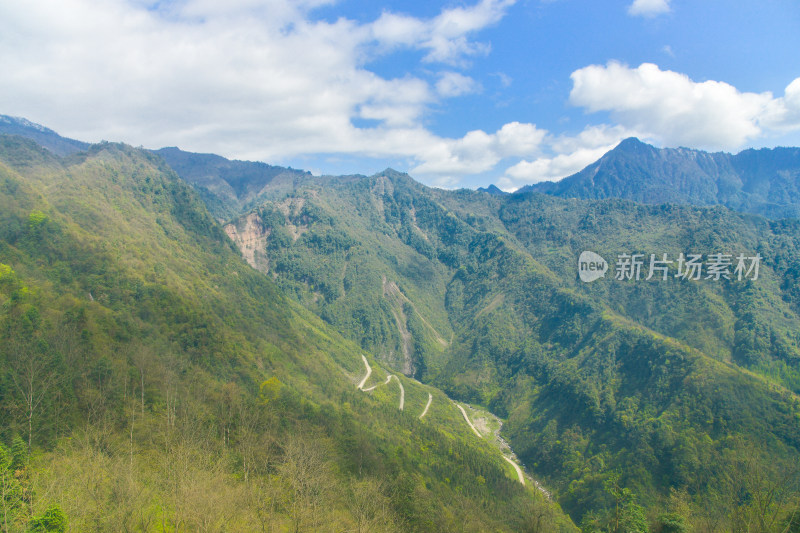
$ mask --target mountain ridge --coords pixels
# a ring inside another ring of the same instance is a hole
[[[577,173],[557,181],[545,181],[521,187],[512,194],[538,192],[555,196],[587,199],[620,198],[651,204],[672,203],[695,205],[722,205],[736,211],[762,215],[771,218],[800,218],[800,147],[748,148],[738,153],[710,152],[688,148],[657,148],[632,137],[623,140],[614,148]],[[231,160],[217,155],[186,152],[174,146],[152,150],[163,157],[185,179],[196,187],[218,220],[229,220],[252,208],[278,190],[282,194],[310,179],[321,179],[305,171],[258,162]],[[25,136],[60,155],[68,155],[86,149],[90,144],[60,136],[52,130],[23,118],[0,115],[0,132]],[[493,185],[477,188],[482,192],[500,196],[508,194]],[[325,179],[342,179],[346,176],[325,176]]]
[[[688,148],[656,148],[635,138],[628,138],[593,163],[577,173],[555,182],[543,182],[522,187],[515,194],[539,192],[555,196],[586,199],[623,198],[650,204],[673,203],[700,205],[722,205],[737,211],[763,215],[772,218],[800,218],[800,148],[789,147],[748,149],[734,155],[723,152],[712,153]]]
[[[89,147],[89,143],[63,137],[51,129],[38,124],[21,117],[15,117],[4,115],[0,115],[0,133],[20,135],[32,139],[45,148],[60,156],[64,156],[72,154],[76,152],[85,150]]]

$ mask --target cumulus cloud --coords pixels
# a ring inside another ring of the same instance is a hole
[[[444,97],[453,97],[473,93],[480,92],[482,86],[473,79],[456,72],[448,72],[441,73],[439,81],[436,84],[436,93]]]
[[[573,89],[570,94],[570,102],[591,112],[608,111],[615,121],[626,128],[636,130],[666,145],[732,150],[741,146],[748,141],[776,131],[786,131],[800,127],[798,99],[800,92],[800,78],[788,86],[784,97],[776,98],[769,92],[759,93],[741,92],[728,83],[716,81],[695,82],[684,74],[660,70],[657,65],[645,63],[634,69],[614,61],[604,65],[592,65],[572,72]]]
[[[670,0],[634,0],[634,2],[629,6],[628,11],[629,14],[634,16],[653,17],[670,12]]]
[[[469,41],[469,35],[500,21],[509,7],[517,0],[481,0],[478,4],[467,7],[457,7],[444,10],[437,16],[431,19],[421,19],[405,15],[386,12],[370,26],[372,38],[381,45],[389,47],[406,46],[428,51],[423,61],[453,64],[462,64],[465,57],[488,53],[489,47],[486,43]]]
[[[431,50],[425,60],[451,62],[463,55],[469,55],[488,52],[488,45],[477,43],[470,43],[467,39],[467,35],[499,21],[504,15],[507,8],[513,4],[516,0],[483,0],[474,7],[464,8],[460,7],[449,9],[444,11],[432,21],[431,27],[432,31],[426,45]]]
[[[440,141],[421,126],[427,108],[441,99],[480,89],[476,81],[451,69],[463,59],[485,50],[485,46],[472,40],[475,33],[501,19],[513,0],[481,0],[473,5],[448,9],[429,19],[385,13],[375,21],[362,23],[342,18],[332,22],[312,19],[311,11],[329,0],[186,0],[156,3],[148,0],[111,0],[99,3],[88,0],[29,0],[24,3],[0,1],[0,99],[7,111],[42,122],[64,134],[85,140],[118,140],[155,147],[176,144],[188,150],[217,152],[226,156],[273,161],[304,154],[337,153],[416,157],[420,144]],[[426,62],[452,65],[434,85],[419,77],[386,78],[369,71],[368,60],[399,48],[423,51]],[[367,129],[353,126],[356,119],[376,120],[376,126]]]
[[[560,154],[550,157],[542,157],[531,161],[523,160],[508,168],[498,184],[500,188],[506,190],[514,190],[522,185],[547,181],[553,181],[574,174],[599,158],[615,145],[591,149],[587,148],[581,148],[573,152]]]
[[[778,132],[786,132],[800,129],[800,78],[795,78],[786,88],[783,97],[773,100],[770,104],[768,111],[762,119],[762,124]]]
[[[563,135],[554,137],[548,136],[541,148],[547,152],[532,160],[524,159],[508,168],[497,185],[504,190],[514,190],[525,184],[556,180],[574,174],[598,159],[626,137],[637,136],[637,132],[628,130],[620,126],[599,125],[587,127],[575,136]]]
[[[478,174],[491,169],[503,159],[509,157],[530,157],[536,155],[547,132],[529,123],[510,122],[506,124],[494,133],[490,134],[480,130],[471,131],[459,139],[438,139],[419,152],[419,157],[423,162],[412,170],[413,174],[440,176],[448,176],[462,174]]]

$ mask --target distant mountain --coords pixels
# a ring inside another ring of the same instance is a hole
[[[740,212],[759,214],[773,219],[800,218],[800,148],[749,149],[734,155],[722,152],[713,153],[685,148],[656,148],[632,137],[625,140],[598,160],[575,174],[556,182],[543,182],[522,187],[513,194],[538,192],[560,197],[588,199],[621,198],[649,204],[671,203],[703,206],[721,205]],[[213,214],[219,221],[230,220],[267,200],[274,199],[314,179],[309,172],[257,162],[232,160],[216,155],[187,152],[174,146],[152,151],[164,158],[173,170],[197,189]],[[29,138],[55,154],[63,156],[86,150],[90,144],[64,137],[50,129],[20,117],[0,115],[0,132]],[[499,196],[509,195],[493,184],[477,191]]]
[[[296,181],[312,176],[309,172],[257,162],[230,160],[217,155],[187,152],[174,147],[168,147],[153,151],[166,161],[182,178],[198,188],[215,216],[220,219],[228,219],[251,206],[260,198],[263,191],[268,185],[271,191],[277,190],[288,191],[294,189]]]
[[[23,118],[4,115],[0,115],[0,133],[12,135],[19,135],[33,140],[43,147],[57,155],[62,156],[68,155],[85,150],[89,147],[88,143],[67,138],[61,136],[52,130]]]
[[[700,205],[722,205],[737,211],[758,214],[774,219],[800,217],[800,148],[750,149],[735,155],[721,152],[714,153],[684,148],[657,148],[630,137],[583,170],[558,182],[543,182],[523,187],[515,193],[539,192],[561,197],[589,199],[620,198],[651,204],[670,203]]]
[[[495,184],[491,184],[485,188],[481,187],[477,189],[479,192],[483,192],[488,194],[497,195],[505,195],[510,194],[499,189]]]
[[[198,190],[212,213],[217,219],[226,220],[253,206],[264,188],[269,183],[271,191],[279,190],[285,192],[294,188],[296,180],[309,177],[309,172],[257,162],[230,160],[217,155],[187,152],[175,147],[167,147],[152,151],[163,158],[173,170]],[[88,149],[91,144],[61,136],[53,130],[23,118],[0,115],[0,134],[16,135],[33,140],[42,147],[59,156],[68,156]]]

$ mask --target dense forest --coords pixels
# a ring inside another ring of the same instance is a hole
[[[379,354],[388,365],[438,387],[457,399],[483,406],[507,420],[503,431],[529,470],[547,484],[574,520],[587,530],[606,529],[617,523],[610,510],[636,505],[647,527],[660,530],[672,521],[700,531],[736,530],[740,523],[758,521],[763,531],[782,530],[794,521],[798,503],[797,468],[800,445],[800,310],[797,290],[800,226],[796,220],[771,221],[719,207],[649,206],[621,200],[581,201],[534,194],[506,195],[427,189],[407,176],[389,170],[373,177],[310,178],[291,193],[280,191],[226,227],[252,265],[268,274],[289,294],[366,349]],[[761,256],[759,278],[679,279],[676,261],[655,279],[615,280],[613,259],[622,254],[679,258],[679,254]],[[592,250],[609,259],[612,271],[603,279],[588,285],[577,279],[577,259],[582,250]],[[769,504],[755,503],[769,493]]]

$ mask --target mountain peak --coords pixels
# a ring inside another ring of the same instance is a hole
[[[15,135],[19,135],[33,140],[43,147],[55,154],[61,156],[69,155],[87,149],[90,144],[87,143],[63,137],[54,131],[48,128],[21,117],[16,117],[4,115],[0,115],[0,133]]]
[[[484,192],[488,194],[495,195],[505,195],[510,194],[502,190],[495,185],[491,183],[488,187],[484,188],[483,187],[476,189],[480,192]]]
[[[543,182],[521,188],[518,193],[539,192],[556,196],[589,199],[620,198],[651,204],[670,203],[704,205],[722,205],[734,210],[764,215],[770,218],[797,218],[800,213],[800,183],[796,180],[800,173],[800,149],[781,149],[747,150],[737,155],[722,152],[714,153],[688,148],[655,148],[633,136],[622,141],[612,150],[579,172],[556,182]]]
[[[0,115],[0,122],[16,126],[27,128],[38,131],[44,133],[55,133],[54,131],[39,124],[28,120],[22,117],[18,117],[5,115]]]
[[[397,177],[411,177],[407,173],[401,172],[394,169],[388,166],[384,171],[377,173],[376,176]]]
[[[619,152],[636,153],[641,152],[644,150],[654,150],[654,147],[642,141],[636,137],[630,137],[621,141],[611,152]]]

